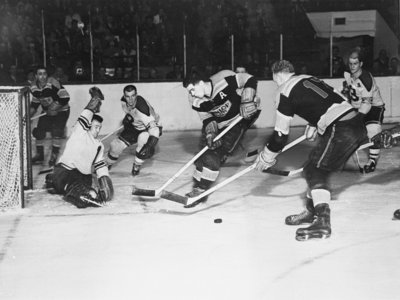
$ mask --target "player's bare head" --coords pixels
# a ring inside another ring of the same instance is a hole
[[[193,72],[183,80],[183,85],[187,90],[192,97],[199,98],[203,98],[205,95],[205,83],[204,85],[205,80],[196,72]]]
[[[94,114],[92,120],[91,128],[90,129],[90,133],[94,136],[92,137],[97,138],[101,130],[102,126],[103,119],[100,115],[96,114]]]
[[[271,70],[273,74],[280,73],[294,73],[294,67],[291,62],[290,62],[286,60],[281,60],[274,62],[272,65]]]
[[[271,70],[272,72],[273,77],[273,81],[279,86],[281,85],[289,79],[294,73],[294,66],[289,61],[285,60],[279,60],[272,64]]]
[[[46,67],[42,66],[37,66],[35,69],[35,75],[37,80],[42,83],[46,81],[48,76]]]
[[[363,53],[359,47],[355,47],[350,53],[348,63],[349,69],[352,75],[360,71],[363,65],[364,57]]]
[[[129,106],[134,106],[136,101],[137,95],[137,90],[135,86],[133,85],[128,85],[124,87],[123,92],[124,95],[123,96]]]

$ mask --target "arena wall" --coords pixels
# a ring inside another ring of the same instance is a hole
[[[192,110],[189,104],[187,92],[180,82],[166,82],[162,83],[134,83],[138,90],[138,94],[142,96],[149,101],[160,115],[164,130],[168,131],[189,130],[197,130],[201,128],[201,123],[196,112]],[[101,114],[104,118],[102,134],[106,134],[118,128],[124,115],[120,103],[123,87],[127,84],[96,84],[103,92],[106,99],[101,108]],[[375,79],[380,88],[382,96],[386,104],[385,118],[384,123],[400,122],[400,77],[380,77]],[[258,128],[265,128],[273,126],[275,112],[274,103],[274,93],[277,87],[273,81],[259,81],[258,86],[258,93],[262,100],[262,112],[260,117],[254,125]],[[65,85],[66,88],[70,94],[71,98],[71,114],[67,126],[67,135],[76,121],[80,113],[87,103],[90,97],[87,90],[93,85]],[[341,88],[343,79],[326,79],[326,82],[336,88]],[[299,118],[294,118],[292,126],[304,125],[305,121]]]

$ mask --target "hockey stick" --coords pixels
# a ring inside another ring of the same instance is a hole
[[[100,207],[104,207],[105,205],[92,200],[84,196],[80,196],[80,198],[82,201],[90,203]]]
[[[157,197],[160,196],[161,192],[178,177],[190,166],[201,156],[210,148],[206,146],[179,170],[166,182],[159,188],[155,190],[143,189],[138,188],[134,186],[133,185],[132,195],[143,196],[153,197]],[[224,135],[233,127],[240,122],[243,118],[239,115],[233,122],[220,133],[215,137],[213,141],[217,141],[218,140]]]
[[[109,137],[118,131],[123,128],[123,125],[122,125],[115,130],[108,134],[102,138],[101,137],[100,142],[102,142]],[[53,168],[50,168],[43,170],[38,173],[39,175],[49,173],[53,171],[55,169]]]
[[[30,118],[31,121],[39,118],[46,115],[48,113],[45,112],[43,113],[42,113],[38,115],[34,116]]]
[[[228,178],[218,184],[198,195],[199,196],[191,197],[183,196],[168,192],[168,194],[164,195],[165,199],[184,204],[187,206],[212,193],[221,188],[240,177],[256,168],[256,162],[248,167]],[[284,152],[292,147],[305,140],[307,136],[303,135],[298,138],[292,142],[288,144],[282,149],[281,153]]]
[[[108,138],[112,135],[114,134],[124,127],[122,124],[121,126],[116,129],[108,134],[102,138],[101,139],[100,141],[102,142]]]
[[[304,168],[294,169],[296,170],[287,171],[272,168],[262,171],[265,173],[269,173],[274,175],[285,176],[293,176],[302,172]],[[356,162],[361,172],[362,169],[358,154],[358,151],[362,150],[371,146],[377,144],[373,142],[369,142],[362,145],[358,148],[357,148],[355,152],[356,158]],[[393,138],[399,137],[400,133],[397,133],[392,135]]]

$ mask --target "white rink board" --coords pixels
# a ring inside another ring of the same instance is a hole
[[[165,131],[195,130],[201,128],[201,123],[196,112],[191,109],[188,99],[188,95],[181,82],[167,82],[163,83],[134,83],[138,90],[138,94],[142,96],[150,102],[159,114]],[[118,128],[124,115],[120,103],[123,87],[127,84],[96,84],[103,92],[105,99],[101,108],[101,113],[105,118],[103,125],[102,134],[106,134]],[[380,88],[382,96],[386,104],[385,118],[385,122],[392,122],[400,120],[400,81],[400,77],[378,77],[376,80]],[[272,81],[258,81],[258,93],[262,100],[261,104],[263,109],[261,115],[254,125],[258,128],[272,127],[274,123],[275,112],[274,103],[274,94],[276,90],[276,84]],[[88,91],[92,85],[65,85],[71,97],[71,114],[67,125],[68,133],[90,98]],[[342,86],[342,79],[326,79],[327,83],[338,89]],[[292,124],[293,126],[306,124],[301,118],[295,118]]]

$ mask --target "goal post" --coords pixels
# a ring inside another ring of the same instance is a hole
[[[30,117],[29,113],[30,109],[30,95],[28,87],[20,87],[0,86],[0,211],[13,208],[24,208],[24,190],[33,188],[33,184],[31,154],[32,151]]]

